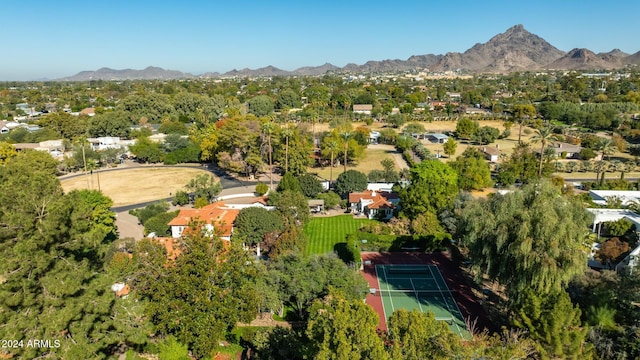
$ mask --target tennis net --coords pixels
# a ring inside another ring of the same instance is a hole
[[[419,298],[423,297],[444,296],[449,296],[449,292],[445,292],[441,290],[381,290],[375,289],[375,294],[382,297],[412,297]]]
[[[385,269],[388,274],[431,274],[431,270],[425,266],[387,266]]]

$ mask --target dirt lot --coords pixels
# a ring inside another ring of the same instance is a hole
[[[114,206],[120,206],[167,198],[170,194],[182,189],[187,182],[198,174],[209,173],[204,170],[195,168],[153,167],[142,167],[140,168],[101,172],[94,172],[93,175],[82,176],[61,180],[62,186],[65,192],[77,189],[99,189],[114,201]]]

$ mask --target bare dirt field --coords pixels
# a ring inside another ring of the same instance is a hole
[[[93,175],[81,176],[61,180],[62,186],[65,192],[77,189],[98,189],[98,182],[101,191],[112,199],[115,206],[120,206],[134,204],[166,198],[178,190],[182,190],[186,183],[197,175],[205,173],[211,174],[205,170],[194,168],[158,167],[139,167],[141,168],[101,172],[94,172]]]
[[[363,158],[359,160],[356,166],[347,166],[347,170],[357,170],[367,174],[373,169],[382,170],[383,168],[380,162],[386,158],[394,160],[397,169],[409,168],[406,162],[403,158],[402,154],[398,152],[393,145],[377,144],[375,145],[369,145],[366,149]],[[312,167],[307,170],[311,173],[315,173],[322,178],[329,179],[331,175],[331,171],[330,167],[326,167],[322,168],[318,167]],[[343,172],[344,168],[340,165],[333,168],[333,179],[335,180],[339,174]]]

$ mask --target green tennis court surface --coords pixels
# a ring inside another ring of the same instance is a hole
[[[376,295],[381,297],[386,319],[389,319],[395,309],[405,309],[409,311],[416,309],[422,312],[433,312],[437,320],[446,321],[453,332],[458,334],[465,339],[471,339],[471,335],[467,328],[462,314],[454,298],[437,266],[431,265],[376,265],[376,274],[378,279],[379,289],[376,289]]]

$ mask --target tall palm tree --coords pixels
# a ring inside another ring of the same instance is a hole
[[[272,157],[273,149],[271,145],[271,137],[273,133],[274,129],[274,123],[270,121],[262,124],[261,129],[263,136],[263,146],[266,140],[266,146],[267,146],[266,150],[268,154],[270,176],[270,190],[273,190],[273,170]]]
[[[329,184],[333,183],[332,182],[333,174],[334,156],[336,152],[337,153],[339,149],[339,147],[338,143],[334,140],[330,140],[325,143],[325,147],[330,153],[330,180]]]
[[[293,134],[293,129],[288,125],[282,129],[282,133],[285,137],[285,173],[288,172],[288,158],[289,142],[289,138],[294,135]]]
[[[342,133],[341,134],[344,139],[344,149],[345,147],[344,154],[344,172],[346,172],[348,170],[346,169],[347,165],[348,156],[349,138],[351,137],[352,133],[351,131],[345,131]]]
[[[545,150],[547,143],[557,138],[553,132],[553,128],[549,126],[544,126],[536,130],[535,135],[531,140],[534,143],[541,143],[540,154],[540,158],[538,176],[542,178],[542,171],[544,158]]]

